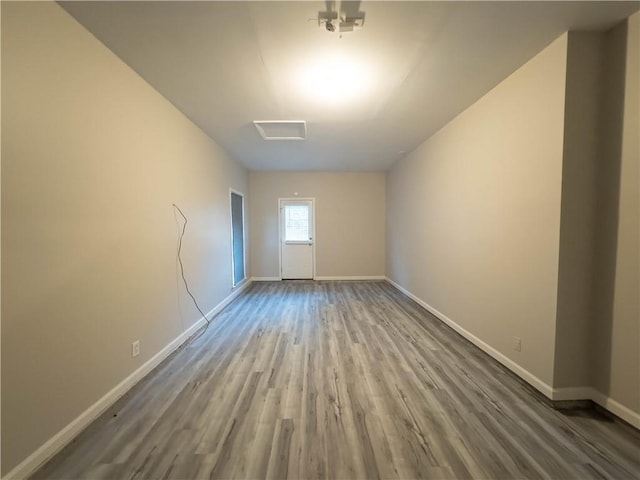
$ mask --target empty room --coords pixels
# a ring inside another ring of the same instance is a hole
[[[0,478],[7,479],[603,479],[637,479],[640,473],[640,1],[443,1],[1,1],[1,397]]]

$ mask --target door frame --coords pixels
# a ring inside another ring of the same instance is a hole
[[[246,249],[247,242],[245,225],[246,219],[246,207],[245,203],[246,198],[245,194],[232,188],[229,188],[229,208],[230,215],[229,219],[230,223],[230,235],[231,257],[231,286],[232,290],[236,289],[247,281]],[[242,218],[243,240],[242,252],[243,258],[243,272],[244,278],[235,285],[234,271],[235,267],[234,263],[233,231],[233,217],[232,194],[236,194],[242,198]]]
[[[316,248],[317,242],[316,219],[315,197],[279,197],[278,202],[278,277],[281,282],[282,280],[282,250],[283,238],[282,240],[283,232],[283,203],[289,201],[307,201],[311,202],[312,214],[312,229],[313,233],[312,244],[312,280],[316,280]]]

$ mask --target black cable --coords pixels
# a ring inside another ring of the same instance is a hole
[[[177,256],[178,260],[180,266],[181,274],[185,287],[188,294],[191,298],[195,306],[199,312],[205,320],[207,324],[205,328],[198,336],[199,337],[205,333],[210,324],[210,321],[199,306],[194,296],[191,292],[189,288],[187,280],[185,276],[183,263],[181,257],[182,242],[186,231],[186,227],[188,222],[187,218],[182,211],[176,204],[171,204],[180,214],[184,220],[181,233],[179,237],[178,244]]]

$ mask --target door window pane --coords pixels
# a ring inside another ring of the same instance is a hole
[[[310,237],[309,230],[309,207],[306,205],[285,205],[285,241],[309,241]]]

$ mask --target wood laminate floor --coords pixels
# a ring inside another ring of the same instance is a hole
[[[291,478],[368,479],[380,478],[491,479],[638,478],[640,473],[640,437],[638,431],[590,411],[575,412],[570,415],[554,410],[509,372],[385,282],[276,282],[254,284],[214,320],[207,332],[162,364],[36,474],[37,479],[140,479]]]

